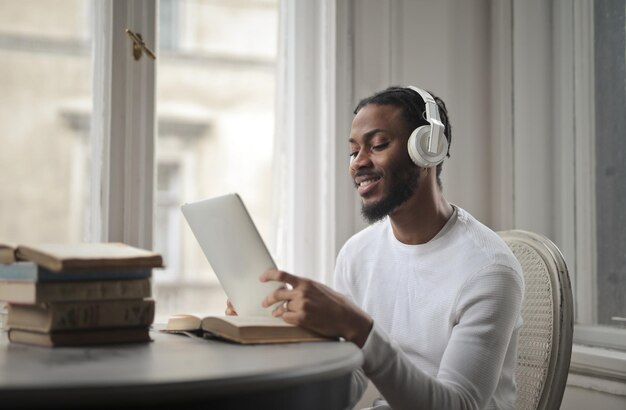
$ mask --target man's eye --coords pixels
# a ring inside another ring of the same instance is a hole
[[[390,144],[388,143],[381,143],[383,144],[378,144],[373,146],[372,149],[373,150],[377,151],[384,150]]]
[[[358,151],[354,151],[350,153],[349,156],[349,157],[353,159],[358,155]]]

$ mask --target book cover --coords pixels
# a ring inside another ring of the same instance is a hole
[[[161,255],[153,252],[137,248],[121,243],[82,243],[68,244],[60,243],[53,244],[18,245],[16,254],[17,258],[34,262],[52,271],[57,271],[81,269],[142,268],[157,268],[163,266]]]
[[[119,300],[97,301],[67,302],[56,302],[37,305],[30,305],[10,304],[7,319],[7,326],[11,328],[43,332],[49,332],[59,330],[69,330],[105,328],[149,326],[153,322],[155,309],[154,300],[148,299],[144,300]]]
[[[66,347],[131,343],[143,343],[151,341],[148,328],[127,328],[125,329],[107,329],[53,332],[49,333],[37,332],[18,329],[10,329],[8,333],[9,341],[13,343],[20,343],[39,346],[52,347],[62,346]]]
[[[214,336],[241,344],[259,344],[305,342],[328,340],[333,340],[310,331],[306,329],[289,324],[279,318],[265,317],[219,316],[210,316],[202,318],[192,315],[176,315],[168,320],[165,332],[203,334],[207,336]]]
[[[109,300],[122,299],[142,299],[151,297],[151,283],[149,279],[140,279],[138,280],[116,280],[72,282],[56,282],[40,283],[32,281],[0,281],[0,301],[21,304],[39,304],[48,302]]]
[[[56,272],[38,265],[34,262],[20,261],[12,264],[0,265],[0,280],[20,281],[49,282],[76,281],[94,281],[150,278],[152,273],[152,268],[126,268],[104,269],[80,269]]]

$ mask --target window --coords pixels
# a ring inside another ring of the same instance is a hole
[[[311,184],[291,178],[290,193],[283,195],[284,178],[277,182],[275,176],[294,165],[296,156],[288,155],[290,166],[274,154],[285,151],[282,143],[297,151],[301,140],[318,147],[312,136],[319,134],[318,120],[308,115],[290,123],[297,130],[302,118],[307,118],[306,137],[297,140],[290,127],[289,137],[278,143],[274,140],[275,105],[279,15],[287,10],[276,0],[204,1],[164,1],[158,4],[149,0],[105,2],[66,1],[49,5],[46,1],[34,7],[4,1],[0,6],[0,54],[5,72],[4,104],[0,142],[9,149],[0,150],[3,161],[0,236],[11,241],[122,241],[138,247],[154,247],[165,256],[166,269],[154,273],[159,322],[174,312],[187,311],[206,313],[223,311],[224,297],[197,243],[181,217],[180,204],[231,191],[239,191],[280,266],[281,255],[276,246],[290,247],[290,240],[277,240],[277,230],[293,222],[275,223],[275,216],[287,209],[302,209],[301,204],[286,203],[285,197],[292,198],[294,185],[302,192],[310,192]],[[142,35],[148,47],[157,47],[157,62],[144,58],[134,61],[126,27]],[[289,69],[307,77],[318,70],[301,54],[310,40],[298,37],[298,44],[289,41],[301,69]],[[316,107],[325,90],[315,81],[298,81]],[[289,30],[294,30],[293,21],[307,19],[316,6],[303,3],[290,18]],[[317,225],[311,218],[299,216],[298,237]],[[313,271],[308,250],[303,244],[301,255],[290,258]],[[311,203],[304,214],[311,215],[319,209]],[[316,30],[322,30],[321,15],[316,15]],[[293,97],[284,105],[293,110]],[[158,22],[164,25],[157,40]],[[158,126],[157,142],[152,130]],[[158,63],[158,86],[155,75]]]
[[[161,0],[159,12],[160,31],[157,83],[157,117],[159,132],[156,148],[157,177],[155,249],[163,255],[166,269],[156,271],[154,277],[158,320],[164,321],[169,315],[182,312],[223,313],[226,299],[210,266],[179,211],[181,204],[231,192],[240,193],[265,240],[273,252],[276,232],[272,219],[277,192],[273,174],[276,65],[278,41],[278,1],[250,0],[227,2],[211,0],[175,1]]]
[[[561,39],[557,43],[562,54],[558,72],[561,81],[566,77],[565,85],[556,96],[565,113],[560,132],[562,150],[559,154],[568,171],[562,173],[554,186],[563,187],[561,193],[564,210],[559,212],[564,228],[559,244],[566,254],[573,282],[576,305],[576,326],[574,337],[577,343],[611,348],[626,349],[626,215],[626,123],[623,114],[626,110],[626,75],[625,66],[626,36],[625,9],[622,1],[599,0],[594,2],[562,3],[558,16],[569,23],[563,24]]]
[[[578,300],[576,339],[580,343],[622,348],[626,348],[626,233],[626,124],[624,116],[626,109],[626,36],[625,9],[622,1],[594,1],[592,6],[574,8],[575,16],[579,15],[574,27],[576,38],[582,39],[574,48],[575,75],[577,80],[587,79],[577,84],[580,90],[575,96],[574,101],[576,132],[575,154],[577,238],[576,253],[576,292]],[[588,59],[592,64],[575,64],[582,59]]]
[[[351,185],[345,171],[346,143],[335,138],[337,131],[343,136],[350,121],[349,80],[337,87],[335,58],[348,58],[347,41],[336,47],[336,4],[269,0],[120,1],[87,2],[63,0],[56,2],[0,3],[0,54],[4,96],[0,132],[3,194],[0,199],[0,238],[15,241],[119,241],[143,248],[154,247],[165,256],[166,268],[154,274],[158,322],[174,312],[187,311],[202,313],[223,312],[224,298],[197,243],[181,217],[179,207],[183,203],[231,191],[240,192],[280,267],[310,278],[329,279],[338,248],[352,232],[353,209]],[[141,34],[147,46],[157,50],[158,60],[134,59],[127,28]],[[343,117],[335,121],[335,107],[341,100]],[[275,128],[275,104],[284,115]],[[342,8],[343,21],[350,21],[346,9]],[[157,36],[159,20],[164,30]]]
[[[626,133],[626,52],[626,34],[625,7],[623,2],[609,1],[596,1],[594,5],[595,138],[595,177],[597,277],[597,323],[601,325],[626,327]]]
[[[493,163],[497,172],[494,197],[503,215],[500,229],[519,228],[541,233],[554,240],[564,255],[568,265],[575,304],[574,354],[571,365],[578,371],[590,371],[576,350],[584,344],[601,375],[624,377],[623,361],[600,360],[601,350],[594,347],[626,350],[626,330],[621,319],[625,312],[624,288],[626,281],[624,266],[624,193],[622,189],[626,184],[623,165],[626,127],[623,120],[625,85],[624,56],[625,42],[624,3],[619,1],[603,0],[574,2],[558,1],[537,3],[515,2],[494,3],[497,23],[493,28],[501,41],[495,43],[495,88],[498,92],[494,112],[495,131]],[[625,352],[615,352],[617,356],[626,360]]]
[[[158,19],[159,29],[159,46],[161,50],[173,50],[178,47],[179,29],[179,16],[178,12],[179,8],[179,0],[159,0],[159,15]]]
[[[2,94],[0,102],[0,161],[2,168],[0,175],[0,237],[11,242],[48,242],[81,241],[88,239],[90,184],[90,118],[93,75],[91,2],[64,0],[51,3],[43,0],[27,2],[0,2],[0,79]]]

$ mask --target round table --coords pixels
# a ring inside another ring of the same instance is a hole
[[[8,343],[5,331],[0,333],[0,402],[3,408],[19,407],[24,408],[97,408],[195,408],[236,409],[240,408],[269,409],[345,409],[348,403],[351,374],[362,362],[362,353],[355,345],[345,342],[324,342],[245,346],[219,341],[151,331],[153,343],[72,348],[46,348]]]

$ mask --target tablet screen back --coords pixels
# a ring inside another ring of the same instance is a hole
[[[240,316],[271,316],[272,308],[261,308],[262,300],[282,284],[275,282],[260,283],[259,277],[265,271],[276,266],[260,235],[238,194],[229,194],[223,196],[183,205],[181,209],[192,231],[215,273],[228,298]]]

